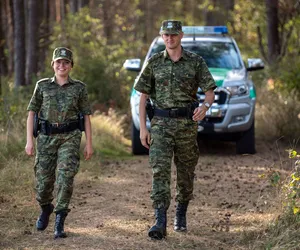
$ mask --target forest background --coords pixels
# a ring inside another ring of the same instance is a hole
[[[157,36],[163,19],[177,19],[182,21],[184,25],[227,25],[230,34],[237,42],[245,62],[249,58],[262,58],[265,63],[265,70],[252,73],[257,92],[256,119],[256,137],[263,141],[277,142],[284,140],[291,149],[299,147],[300,125],[300,0],[171,0],[41,0],[0,0],[0,174],[0,206],[13,213],[19,212],[27,218],[34,218],[30,206],[26,206],[33,184],[31,167],[32,163],[25,155],[27,106],[35,86],[36,81],[42,78],[54,76],[50,65],[53,49],[59,46],[69,47],[74,53],[75,64],[71,76],[86,83],[94,113],[93,124],[95,160],[90,165],[97,167],[99,159],[126,157],[131,157],[128,149],[130,145],[129,136],[130,113],[129,102],[130,94],[136,74],[126,71],[121,67],[127,58],[144,58],[153,38]],[[282,224],[287,225],[287,221],[294,226],[287,229],[288,234],[294,231],[294,238],[298,238],[300,214],[300,168],[298,159],[291,174],[288,199],[293,216],[291,220],[284,220]],[[271,182],[277,184],[281,181],[275,170],[268,173]],[[19,228],[14,225],[8,225],[3,228],[14,237],[14,232],[5,229]],[[286,237],[285,243],[297,247],[290,238]],[[290,157],[297,158],[297,151],[289,150]],[[275,236],[285,235],[277,227]],[[16,208],[15,200],[22,204]],[[28,167],[20,168],[20,164]],[[29,213],[24,215],[25,209]],[[0,218],[11,218],[6,216]]]
[[[93,110],[107,111],[110,106],[123,113],[129,114],[129,98],[135,75],[122,69],[122,65],[127,58],[144,58],[151,42],[158,33],[161,23],[165,19],[179,19],[186,25],[226,25],[229,29],[229,34],[236,39],[245,61],[249,57],[261,57],[267,66],[265,70],[253,74],[258,94],[256,129],[258,134],[262,131],[265,139],[286,138],[293,140],[299,138],[300,116],[299,111],[300,81],[300,15],[300,3],[296,0],[179,0],[166,1],[151,0],[54,0],[0,0],[0,66],[1,102],[0,123],[12,126],[12,118],[19,120],[25,117],[24,110],[37,80],[46,77],[51,77],[53,73],[50,63],[53,49],[58,46],[67,46],[75,52],[75,66],[71,75],[87,84]],[[265,129],[271,122],[270,129]]]

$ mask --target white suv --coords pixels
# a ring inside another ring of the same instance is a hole
[[[236,142],[236,152],[239,154],[255,154],[255,129],[254,120],[256,97],[255,87],[248,72],[265,68],[262,60],[258,58],[254,58],[248,59],[247,67],[243,61],[238,47],[234,39],[228,35],[227,26],[183,26],[184,36],[182,40],[182,45],[185,49],[200,55],[204,58],[215,81],[218,87],[215,90],[215,100],[212,106],[207,112],[206,117],[198,123],[198,138],[211,138]],[[143,154],[147,153],[147,149],[140,144],[139,133],[140,128],[139,121],[139,103],[140,93],[133,89],[132,90],[130,102],[131,106],[132,122],[132,154]],[[159,35],[153,40],[145,59],[144,63],[154,54],[166,49],[162,39]],[[142,64],[140,59],[127,59],[123,65],[125,69],[140,72]],[[197,95],[200,104],[204,99],[204,94],[199,87]],[[150,123],[148,119],[147,124],[149,129]]]

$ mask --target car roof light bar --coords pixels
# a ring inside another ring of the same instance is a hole
[[[182,29],[185,35],[189,35],[206,34],[228,34],[228,30],[226,26],[183,26]]]

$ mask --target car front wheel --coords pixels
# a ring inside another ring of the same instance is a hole
[[[253,119],[253,122],[251,126],[247,131],[243,132],[242,136],[236,141],[236,153],[239,154],[254,154],[256,153],[255,146],[255,124]]]

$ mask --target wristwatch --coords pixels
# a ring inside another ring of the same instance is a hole
[[[207,109],[208,110],[209,109],[211,105],[207,102],[203,102],[202,106],[203,104]]]

